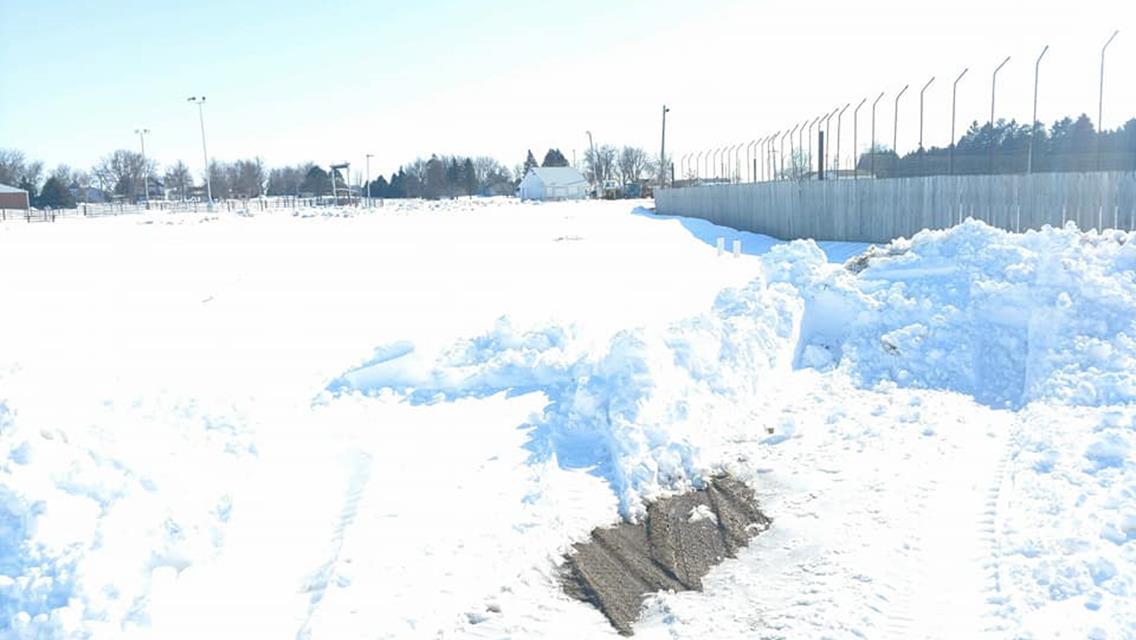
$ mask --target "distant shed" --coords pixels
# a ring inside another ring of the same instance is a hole
[[[573,167],[533,167],[517,187],[517,196],[524,200],[558,200],[587,198],[588,192],[588,180]]]
[[[29,193],[25,190],[2,184],[0,184],[0,209],[15,209],[26,210],[30,208]]]

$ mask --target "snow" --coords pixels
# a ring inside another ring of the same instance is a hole
[[[899,241],[849,270],[841,265],[867,248],[849,243],[785,242],[615,202],[521,204],[507,198],[434,203],[402,201],[374,211],[339,209],[141,216],[0,226],[0,293],[7,311],[0,339],[0,637],[597,637],[615,634],[599,612],[560,593],[556,571],[562,555],[595,527],[642,516],[648,500],[702,486],[710,475],[730,471],[753,486],[773,526],[704,578],[705,591],[649,596],[635,634],[645,637],[1136,637],[1136,462],[1136,235],[1057,228],[1012,235],[975,221]],[[717,238],[742,242],[742,256],[717,255]]]

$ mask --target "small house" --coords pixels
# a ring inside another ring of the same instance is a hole
[[[586,178],[578,171],[571,167],[535,167],[530,169],[518,186],[516,192],[517,196],[523,200],[562,200],[587,198],[589,190],[589,184]]]

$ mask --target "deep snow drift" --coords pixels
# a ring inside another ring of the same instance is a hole
[[[279,637],[591,636],[614,633],[598,612],[558,592],[559,557],[596,526],[641,517],[647,500],[697,487],[724,470],[749,482],[775,526],[703,579],[704,592],[650,596],[635,632],[648,637],[1134,637],[1136,566],[1136,236],[1060,229],[1012,235],[975,222],[917,236],[843,269],[851,248],[775,241],[682,219],[657,219],[619,203],[520,205],[501,200],[401,205],[374,212],[298,211],[296,216],[126,218],[0,228],[0,271],[25,275],[0,284],[12,314],[0,351],[0,635]],[[741,238],[748,255],[718,257],[711,240]]]

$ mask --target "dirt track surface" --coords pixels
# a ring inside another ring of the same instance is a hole
[[[564,567],[563,584],[568,595],[595,604],[621,634],[632,635],[631,625],[638,617],[643,596],[659,590],[701,590],[701,579],[712,567],[748,544],[749,538],[768,528],[770,521],[759,509],[752,491],[743,483],[728,477],[714,478],[706,489],[660,500],[649,506],[646,517],[641,524],[622,524],[593,530],[591,542],[576,544]]]

